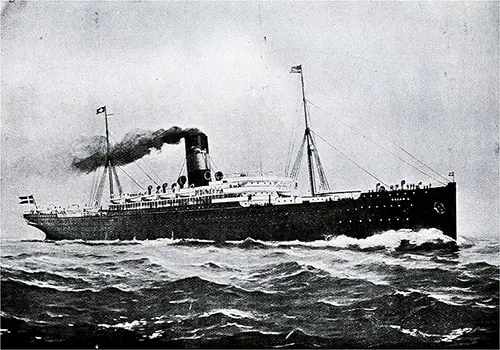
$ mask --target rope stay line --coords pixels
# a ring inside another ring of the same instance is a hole
[[[313,138],[311,134],[311,139],[313,146],[313,153],[314,159],[316,163],[316,167],[318,171],[318,176],[320,180],[320,190],[327,191],[331,191],[330,186],[328,180],[321,162],[314,137]],[[312,130],[310,131],[314,133]]]
[[[209,164],[211,169],[216,171],[220,170],[219,169],[216,164],[214,160],[213,161],[213,157],[209,154],[207,154]]]
[[[137,186],[143,190],[144,190],[144,187],[141,185],[130,176],[121,166],[118,166],[118,168],[128,176]]]
[[[118,176],[116,171],[116,167],[114,166],[111,167],[113,175],[119,191],[119,195],[122,196],[123,192],[123,189]]]
[[[295,148],[296,138],[295,136],[297,123],[294,127],[292,131],[292,137],[289,143],[289,145],[287,154],[285,170],[285,174],[289,174],[290,168],[291,165],[292,167],[292,160],[293,152]]]
[[[448,181],[448,179],[443,176],[419,159],[414,156],[403,148],[392,141],[388,138],[386,137],[388,140],[398,147],[404,152],[416,161],[439,176],[446,181]],[[436,180],[437,181],[443,184],[443,182]],[[383,134],[380,135],[384,136]]]
[[[414,160],[438,176],[445,181],[448,182],[448,179],[442,175],[418,158],[405,149],[385,134],[377,129],[373,127],[371,128],[378,134],[397,147],[406,154]],[[330,95],[325,92],[319,87],[315,84],[310,81],[311,80],[305,79],[312,85],[322,93],[326,96],[331,97]],[[358,133],[365,137],[362,133],[356,130],[341,120],[332,116],[332,117],[340,122],[349,128],[353,131]],[[361,121],[366,122],[365,119],[355,114],[351,111],[344,107],[342,107],[354,116],[361,120]],[[308,102],[329,116],[329,114],[313,103],[309,99]],[[446,184],[441,181],[427,174],[422,172],[425,175],[437,181],[442,184]],[[405,163],[409,165],[415,169],[418,169],[414,166],[406,162]],[[389,152],[393,155],[393,153]],[[398,157],[398,159],[402,159]]]
[[[186,159],[184,157],[178,177],[179,178],[183,173],[186,163]]]
[[[319,191],[331,191],[330,186],[325,172],[320,159],[317,149],[316,143],[312,135],[310,137],[312,144],[311,152],[315,163],[315,168],[318,173],[319,181]],[[304,134],[301,145],[297,154],[291,173],[286,175],[296,181],[297,181],[301,166],[304,152],[305,145],[307,141],[307,134]],[[314,179],[314,184],[316,184],[316,179]]]
[[[138,163],[139,162],[134,161],[133,163],[152,181],[158,186],[160,184],[150,176]],[[110,134],[110,136],[115,142],[115,144],[118,144],[115,138]],[[133,152],[130,154],[137,156],[138,154],[137,152]],[[117,157],[116,160],[120,160],[124,158],[123,157]],[[141,158],[146,165],[148,164]],[[156,175],[160,180],[161,183],[161,180],[157,174]],[[118,149],[120,149],[119,147]]]
[[[145,166],[146,165],[153,174],[154,175],[155,175],[157,179],[161,182],[162,180],[161,178],[157,173],[151,166],[151,165],[148,164],[148,162],[146,162],[144,158],[141,158],[141,159]]]
[[[91,190],[89,197],[88,204],[89,207],[92,207],[94,201],[95,193],[97,189],[98,183],[98,168],[94,173],[92,181],[92,185]]]
[[[92,207],[94,208],[100,206],[102,198],[104,187],[105,183],[106,175],[108,168],[109,167],[105,166],[104,169],[101,179],[96,190],[95,196],[93,199]]]
[[[444,185],[447,184],[433,176],[427,173],[422,170],[388,149],[362,133],[343,121],[333,116],[330,116],[341,123],[348,128],[362,136],[362,137],[376,146],[387,152],[395,157],[404,163],[416,170],[422,174]],[[317,108],[324,113],[328,115],[328,113],[318,106],[309,100],[308,99],[309,104],[310,104]]]
[[[300,121],[298,118],[292,130],[291,137],[288,150],[285,171],[285,175],[288,175],[290,172],[290,168],[292,165],[292,160],[295,148],[297,137]],[[297,96],[295,109],[297,110],[300,108],[301,100],[299,96],[300,88],[301,90],[300,82],[297,82]]]
[[[159,183],[148,174],[137,162],[134,162],[134,163],[148,178],[155,183],[155,185],[159,186]]]
[[[388,185],[381,180],[359,164],[337,148],[332,144],[322,137],[315,132],[311,130],[312,133],[323,141],[330,146],[335,150],[342,155],[347,159],[350,161],[360,169],[373,178],[379,182],[387,187],[389,187]]]
[[[286,164],[285,171],[285,175],[288,175],[290,172],[290,168],[292,165],[292,159],[296,145],[297,136],[297,132],[299,128],[300,121],[297,119],[295,124],[292,130],[290,143],[288,151]],[[299,105],[300,101],[297,97],[297,106]],[[296,107],[296,110],[298,110],[298,107]],[[300,86],[297,87],[300,89]]]
[[[306,140],[306,136],[304,133],[303,139],[296,158],[291,171],[290,176],[295,181],[297,181],[300,168],[302,161]]]

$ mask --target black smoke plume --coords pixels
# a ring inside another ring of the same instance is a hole
[[[149,154],[154,149],[160,150],[164,144],[178,144],[181,139],[189,135],[203,134],[201,131],[195,128],[184,129],[174,126],[167,130],[161,129],[156,131],[138,130],[127,133],[121,141],[111,147],[110,155],[113,165],[125,165],[133,162]],[[81,138],[73,145],[72,158],[72,168],[78,171],[89,173],[106,164],[106,138],[103,136],[96,136],[88,138]]]

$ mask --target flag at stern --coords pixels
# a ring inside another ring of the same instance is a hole
[[[30,196],[21,196],[19,197],[20,201],[19,204],[35,204],[35,200],[33,195],[28,195]]]

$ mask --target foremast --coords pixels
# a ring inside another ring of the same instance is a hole
[[[111,147],[109,130],[108,123],[108,116],[113,115],[107,113],[106,105],[97,109],[96,115],[104,114],[105,123],[106,147],[106,160],[103,173],[100,181],[93,186],[93,191],[91,192],[91,196],[89,206],[93,208],[99,207],[102,199],[102,194],[105,181],[106,174],[108,175],[109,187],[110,198],[113,198],[115,194],[114,191],[114,180],[118,188],[119,194],[121,196],[123,191],[113,161],[111,154]]]
[[[109,176],[109,183],[110,197],[113,197],[114,193],[113,187],[112,170],[111,171],[112,166],[110,152],[110,146],[109,133],[106,106],[104,106],[105,123],[106,133],[106,158],[105,173],[107,168]]]

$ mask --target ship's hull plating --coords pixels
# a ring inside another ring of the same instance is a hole
[[[344,199],[326,202],[245,207],[210,207],[202,208],[192,207],[166,208],[120,211],[108,211],[99,216],[69,217],[60,217],[56,215],[30,214],[23,215],[29,224],[46,233],[46,239],[56,240],[71,239],[96,240],[139,240],[163,238],[190,238],[216,241],[254,239],[269,241],[285,241],[294,240],[309,241],[323,239],[329,236],[344,235],[356,238],[364,238],[386,230],[436,228],[456,240],[456,183],[451,183],[444,187],[413,190],[363,193],[358,199]]]

